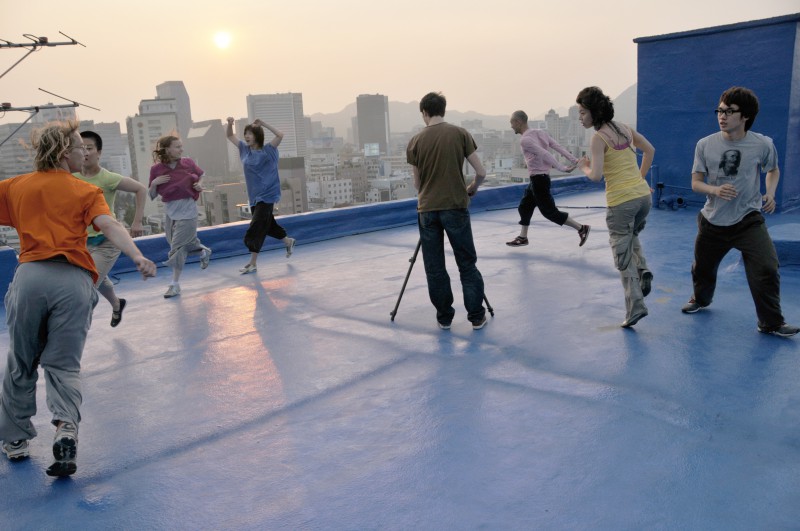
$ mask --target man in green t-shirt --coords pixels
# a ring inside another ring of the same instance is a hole
[[[135,193],[135,212],[130,231],[132,238],[143,235],[142,219],[147,195],[146,187],[134,179],[111,172],[99,165],[102,148],[102,137],[93,131],[84,131],[80,134],[87,149],[82,171],[72,174],[77,177],[100,188],[113,215],[116,191]],[[127,300],[117,297],[108,275],[120,254],[120,250],[109,241],[102,233],[96,231],[89,225],[87,247],[95,263],[99,275],[95,287],[112,306],[111,326],[115,327],[120,323]]]
[[[444,122],[446,99],[442,94],[432,92],[421,98],[420,109],[426,127],[411,139],[407,148],[407,161],[412,167],[415,187],[418,191],[418,219],[421,245],[430,299],[437,311],[437,322],[440,328],[449,329],[455,313],[449,275],[446,271],[444,249],[444,232],[448,237],[459,269],[465,306],[474,330],[480,329],[486,324],[483,279],[476,265],[477,259],[468,211],[469,197],[476,193],[486,174],[476,151],[477,147],[472,136],[465,129]],[[464,179],[463,168],[465,158],[476,171],[476,178],[467,186]]]

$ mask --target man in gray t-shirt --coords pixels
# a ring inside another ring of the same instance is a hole
[[[758,318],[758,331],[785,337],[796,335],[800,328],[786,324],[781,313],[779,264],[776,251],[767,230],[761,210],[771,214],[775,209],[775,195],[780,175],[776,150],[770,138],[749,130],[758,112],[758,99],[751,90],[741,87],[733,87],[723,92],[716,112],[720,131],[702,139],[697,143],[692,173],[692,190],[707,195],[707,201],[698,216],[698,226],[692,270],[694,294],[682,308],[683,313],[695,313],[712,302],[719,264],[726,254],[733,248],[741,251],[747,279],[754,301]],[[762,197],[760,175],[765,172],[766,192]]]

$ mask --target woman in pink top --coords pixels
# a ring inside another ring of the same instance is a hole
[[[625,292],[626,318],[621,327],[630,328],[649,313],[643,299],[650,293],[653,276],[647,265],[638,235],[644,228],[652,203],[650,187],[644,178],[649,170],[656,150],[644,136],[627,126],[613,121],[614,114],[613,103],[598,87],[587,87],[579,93],[576,101],[579,106],[579,120],[585,128],[593,127],[596,131],[591,140],[591,161],[585,157],[579,160],[578,165],[589,179],[599,182],[605,175],[607,208],[606,220],[609,232],[609,239],[616,266],[619,271]],[[641,168],[637,163],[636,147],[643,152]]]
[[[159,139],[153,152],[154,164],[151,168],[149,193],[152,200],[160,194],[165,210],[165,234],[170,247],[169,257],[166,262],[173,270],[173,278],[164,297],[169,298],[180,295],[179,279],[187,257],[192,254],[200,254],[201,269],[207,268],[212,251],[202,244],[197,236],[197,223],[198,213],[196,203],[202,189],[200,181],[204,173],[191,158],[182,158],[182,142],[177,136],[168,135]]]

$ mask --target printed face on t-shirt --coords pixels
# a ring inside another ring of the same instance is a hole
[[[741,152],[735,149],[731,149],[724,152],[720,161],[719,167],[723,172],[725,176],[736,176],[738,173],[739,166],[741,162]]]

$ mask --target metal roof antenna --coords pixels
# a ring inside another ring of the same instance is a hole
[[[29,48],[28,52],[0,75],[0,79],[20,63],[32,53],[38,51],[43,47],[52,47],[64,45],[76,45],[86,46],[75,39],[60,31],[58,32],[69,40],[68,42],[50,42],[48,37],[37,36],[30,34],[23,34],[24,37],[32,42],[13,43],[4,39],[0,39],[0,49],[7,48]]]

